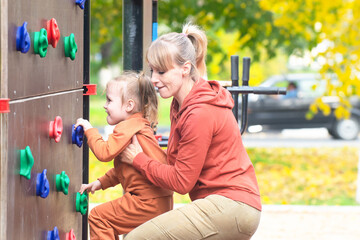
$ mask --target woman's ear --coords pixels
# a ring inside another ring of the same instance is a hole
[[[190,73],[192,65],[191,65],[190,61],[186,61],[183,66],[182,69],[183,70],[182,73],[183,76],[188,76]]]
[[[133,99],[129,99],[126,104],[126,109],[125,107],[126,112],[130,113],[131,112],[135,109],[135,105],[136,105],[135,101]]]

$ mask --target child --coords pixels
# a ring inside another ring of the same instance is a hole
[[[90,148],[99,161],[106,162],[114,160],[114,168],[110,169],[106,174],[94,182],[87,184],[82,184],[79,192],[82,193],[85,191],[93,193],[98,190],[115,186],[120,183],[125,191],[124,195],[118,199],[107,202],[96,207],[89,213],[90,237],[92,240],[97,239],[105,240],[110,239],[118,239],[118,235],[127,233],[144,222],[172,209],[173,206],[172,191],[156,187],[131,166],[125,163],[121,163],[119,154],[129,145],[133,136],[136,135],[144,152],[155,159],[159,159],[160,162],[166,163],[166,154],[159,146],[153,134],[151,124],[156,122],[157,114],[157,98],[155,90],[149,79],[143,74],[138,74],[134,72],[125,72],[119,77],[110,81],[106,87],[106,97],[107,101],[104,107],[108,115],[107,120],[108,124],[112,125],[116,125],[113,132],[109,137],[107,141],[103,140],[97,129],[93,128],[88,121],[80,118],[75,125],[75,129],[80,124],[83,128]]]

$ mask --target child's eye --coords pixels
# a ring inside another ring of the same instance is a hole
[[[160,76],[161,75],[165,74],[165,72],[159,72]]]

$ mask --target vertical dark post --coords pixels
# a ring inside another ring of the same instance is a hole
[[[238,86],[240,85],[238,84],[239,78],[239,57],[236,55],[232,55],[231,58],[231,75],[232,85],[233,87]],[[233,93],[232,95],[234,102],[234,106],[232,110],[235,117],[238,122],[238,95],[237,93]]]
[[[157,0],[153,0],[152,3],[152,41],[156,40],[158,36],[158,6],[158,2]]]
[[[123,70],[137,70],[139,71],[143,69],[143,0],[123,0]]]
[[[83,62],[84,66],[83,73],[83,84],[90,84],[90,4],[90,0],[85,1],[84,16],[84,37],[83,35],[84,41],[84,57]],[[89,179],[89,148],[87,144],[87,141],[83,141],[83,183],[88,183]],[[86,213],[82,218],[82,240],[88,240],[88,223],[87,221],[88,217]],[[89,106],[90,104],[89,99],[88,95],[83,97],[83,119],[89,119]]]
[[[240,128],[241,134],[243,134],[247,127],[247,114],[248,98],[248,94],[243,94],[242,97],[242,104],[241,123],[241,130]],[[248,86],[249,81],[250,63],[250,58],[248,57],[244,57],[243,60],[243,69],[242,82],[242,86]]]
[[[243,69],[242,82],[242,86],[248,86],[249,80],[250,64],[250,58],[248,57],[244,57],[243,60]]]

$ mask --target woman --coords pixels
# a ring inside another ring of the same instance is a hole
[[[205,33],[196,26],[192,25],[185,25],[182,33],[171,33],[164,35],[152,43],[148,50],[147,59],[152,70],[152,76],[151,80],[158,89],[160,96],[164,98],[173,97],[170,114],[171,120],[171,127],[167,152],[167,165],[150,158],[144,154],[136,138],[122,154],[122,161],[132,165],[156,186],[175,191],[181,194],[189,193],[192,203],[163,214],[139,226],[127,235],[126,240],[137,239],[250,239],[256,230],[260,220],[261,210],[260,196],[254,169],[243,145],[239,129],[232,112],[233,102],[230,93],[214,81],[206,81],[199,76],[205,74],[205,59],[207,43]]]

